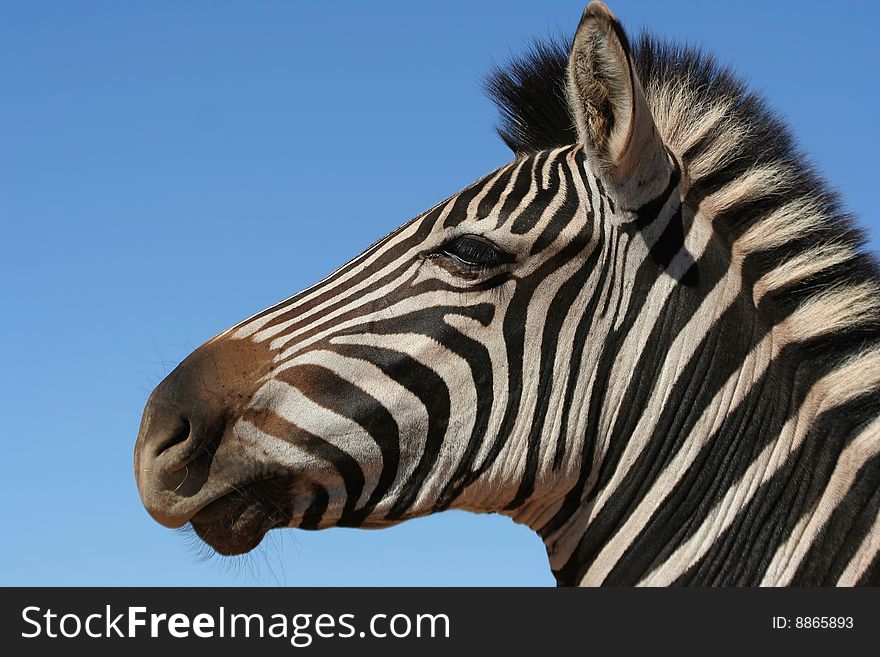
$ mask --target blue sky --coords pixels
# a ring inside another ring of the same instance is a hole
[[[542,545],[536,535],[502,517],[449,513],[380,531],[274,532],[255,555],[243,560],[202,559],[185,535],[155,525],[140,505],[131,470],[132,449],[145,399],[152,387],[192,349],[223,329],[326,275],[386,232],[511,158],[493,132],[494,109],[479,91],[488,67],[521,50],[531,37],[574,30],[584,2],[300,2],[96,2],[0,2],[0,207],[4,320],[0,326],[4,533],[0,546],[0,584],[206,585],[221,584],[491,584],[552,585]],[[880,222],[873,204],[877,177],[878,9],[871,3],[740,2],[736,3],[620,1],[611,6],[631,33],[645,26],[666,37],[704,45],[742,73],[790,123],[803,148],[837,188],[879,246]]]

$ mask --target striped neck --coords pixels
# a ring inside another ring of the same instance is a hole
[[[694,258],[697,282],[689,287],[666,273],[658,277],[651,244],[622,232],[605,247],[607,258],[623,258],[616,270],[627,273],[616,290],[598,285],[586,312],[592,314],[590,335],[571,364],[571,378],[589,382],[581,399],[581,413],[563,412],[572,421],[546,444],[566,447],[566,456],[554,460],[556,479],[545,472],[546,486],[508,514],[536,530],[545,542],[552,569],[560,585],[754,585],[839,582],[864,567],[848,558],[861,541],[871,541],[871,525],[876,522],[876,457],[860,470],[846,467],[865,462],[864,452],[875,448],[878,423],[871,411],[878,395],[863,388],[866,367],[877,368],[880,360],[818,363],[803,360],[796,329],[802,317],[776,323],[755,311],[753,291],[706,219],[687,208],[681,214],[686,242],[682,253]],[[671,218],[661,213],[657,219],[663,225]]]

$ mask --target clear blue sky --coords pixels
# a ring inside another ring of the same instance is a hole
[[[578,2],[248,2],[3,2],[0,6],[0,219],[2,226],[3,323],[0,327],[4,526],[0,550],[0,584],[498,584],[549,585],[552,580],[538,536],[502,517],[450,513],[380,531],[275,532],[256,555],[242,561],[201,560],[184,535],[157,526],[141,508],[131,471],[132,448],[147,393],[187,353],[217,332],[322,277],[389,230],[511,158],[492,130],[496,113],[479,89],[484,71],[522,49],[531,36],[574,30],[584,6]],[[664,36],[704,45],[732,64],[788,118],[802,145],[867,226],[876,248],[880,234],[877,209],[878,8],[876,3],[618,1],[611,6],[631,32],[645,26]]]

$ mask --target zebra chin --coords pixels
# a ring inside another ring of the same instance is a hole
[[[291,505],[284,502],[290,488],[289,482],[284,476],[243,487],[210,503],[195,514],[190,520],[190,524],[198,537],[218,553],[225,556],[244,554],[258,546],[269,530],[288,526],[291,520]]]

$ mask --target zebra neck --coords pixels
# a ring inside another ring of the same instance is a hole
[[[730,331],[720,330],[717,318],[709,332],[695,319],[671,345],[643,345],[636,362],[621,363],[618,369],[626,381],[608,381],[600,387],[608,392],[591,427],[585,433],[584,454],[591,454],[578,484],[568,492],[569,510],[563,503],[555,519],[539,529],[560,585],[635,584],[648,580],[674,580],[701,558],[703,543],[713,544],[728,528],[718,519],[735,513],[742,496],[755,482],[755,473],[768,458],[768,453],[751,462],[766,447],[772,453],[765,436],[779,436],[782,422],[776,409],[784,408],[791,392],[781,385],[769,386],[773,347],[769,338],[752,337],[741,323],[738,341]],[[652,348],[666,351],[662,366],[652,370],[648,364],[657,357]],[[749,355],[734,363],[736,352]],[[683,345],[695,345],[691,354]]]
[[[878,435],[875,399],[841,397],[853,372],[797,366],[769,329],[762,328],[739,297],[718,314],[700,317],[698,307],[659,318],[654,333],[635,349],[627,348],[610,336],[603,345],[613,356],[599,357],[593,391],[604,391],[585,429],[582,425],[584,464],[577,482],[555,500],[548,496],[554,513],[527,513],[542,520],[531,524],[544,540],[559,585],[744,585],[833,582],[842,577],[850,556],[858,547],[877,512],[877,481],[858,488],[840,480],[852,471],[839,466],[853,449],[857,452]],[[806,558],[812,544],[832,543],[823,562]],[[841,533],[853,535],[849,544],[836,539]],[[839,490],[851,490],[841,506]],[[857,476],[870,478],[873,467]],[[659,340],[660,335],[676,336],[670,341]]]

